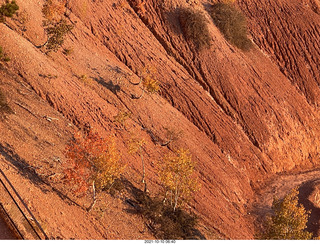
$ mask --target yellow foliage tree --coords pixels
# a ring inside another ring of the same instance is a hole
[[[262,234],[261,239],[278,240],[307,240],[312,238],[312,233],[305,230],[307,226],[308,219],[310,212],[305,210],[305,208],[300,204],[298,204],[298,197],[299,191],[295,187],[289,194],[285,196],[283,200],[275,199],[272,206],[274,213],[272,216],[268,216],[266,220],[265,227],[265,232]]]
[[[193,161],[189,150],[180,149],[175,153],[170,153],[164,156],[162,161],[160,170],[159,174],[160,176],[160,180],[165,189],[165,201],[168,200],[174,210],[180,205],[187,202],[191,199],[192,195],[195,191],[199,190],[199,184],[196,178],[192,177],[194,172],[194,168],[196,163]]]

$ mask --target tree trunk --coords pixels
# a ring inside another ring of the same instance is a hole
[[[174,205],[174,212],[176,210],[178,199],[178,187],[176,187],[175,192],[175,197],[174,202],[175,200]]]
[[[95,182],[94,180],[92,184],[93,192],[93,201],[89,207],[88,206],[87,210],[89,213],[95,204],[97,199],[96,198],[95,183]]]
[[[142,149],[140,145],[139,150],[140,148],[140,154],[142,165],[142,171],[143,169],[142,178],[142,183],[144,183],[144,192],[147,192],[148,191],[147,186],[147,184],[145,178],[145,166],[143,158]]]

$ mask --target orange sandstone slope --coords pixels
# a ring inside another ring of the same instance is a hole
[[[319,71],[318,67],[319,59],[319,44],[318,35],[319,37],[320,3],[316,0],[292,1],[280,1],[261,1],[258,3],[254,1],[239,1],[241,7],[248,17],[249,26],[252,32],[254,42],[278,65],[282,73],[287,76],[292,83],[297,85],[306,97],[308,101],[316,106],[319,104]]]
[[[317,71],[318,45],[310,45],[318,40],[317,28],[318,20],[316,2],[307,2],[303,5],[298,1],[237,1],[248,17],[252,39],[257,45],[250,51],[244,53],[228,43],[212,22],[206,10],[208,1],[167,1],[145,0],[142,6],[138,0],[72,0],[68,1],[68,17],[75,27],[66,39],[64,47],[74,49],[73,55],[65,55],[60,51],[46,56],[38,47],[47,40],[43,31],[41,9],[44,0],[17,1],[20,10],[29,16],[23,27],[14,19],[0,25],[0,44],[11,58],[10,62],[2,67],[0,88],[8,91],[9,103],[16,112],[1,123],[0,152],[4,161],[15,168],[8,172],[30,203],[37,216],[47,227],[51,238],[107,239],[140,239],[152,238],[149,233],[143,231],[143,221],[126,213],[124,203],[118,204],[109,196],[109,210],[100,219],[76,206],[69,206],[67,202],[55,194],[64,192],[64,186],[51,176],[61,170],[54,162],[53,155],[63,161],[63,149],[74,130],[90,125],[105,135],[112,133],[118,137],[117,144],[129,168],[124,176],[139,186],[138,178],[141,171],[139,159],[129,154],[126,142],[132,130],[148,141],[145,150],[146,174],[152,193],[159,189],[157,174],[157,161],[166,153],[176,147],[188,148],[197,162],[197,171],[202,187],[189,206],[200,218],[200,229],[207,238],[252,239],[254,234],[254,227],[248,215],[248,209],[257,189],[268,179],[279,173],[308,170],[317,167],[318,159],[320,128],[319,114],[316,108],[317,84]],[[179,11],[183,6],[202,10],[206,15],[212,40],[212,48],[198,52],[184,38],[178,20]],[[139,81],[138,73],[144,67],[155,67],[157,79],[161,82],[161,93],[152,95],[145,94],[141,99],[131,99],[132,94],[140,94],[141,89],[131,83]],[[133,114],[128,123],[129,130],[120,129],[112,119],[120,111],[129,111]],[[182,133],[178,140],[168,146],[160,146],[160,142],[167,141],[166,128]],[[50,194],[39,191],[32,177],[39,177]],[[66,206],[75,213],[68,222],[59,211]],[[17,158],[35,169],[28,175],[25,168],[15,164],[13,158]],[[38,194],[38,198],[23,189],[27,181]],[[46,129],[47,118],[52,113],[60,120],[52,120]],[[39,201],[45,202],[45,207],[39,205]],[[303,58],[310,60],[305,63]]]

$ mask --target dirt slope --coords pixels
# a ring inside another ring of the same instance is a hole
[[[319,59],[319,45],[318,41],[319,31],[319,1],[314,0],[296,1],[280,1],[260,1],[259,3],[254,1],[239,1],[242,8],[249,17],[249,25],[253,33],[253,38],[256,44],[268,54],[278,65],[282,73],[285,74],[292,83],[297,85],[306,97],[309,102],[317,106],[319,103],[319,70],[317,66]]]
[[[139,1],[112,1],[70,0],[68,4],[68,17],[75,27],[63,46],[74,49],[74,54],[66,56],[61,51],[46,55],[38,48],[46,39],[42,24],[41,6],[45,2],[32,0],[26,2],[17,0],[21,10],[30,16],[23,29],[17,20],[10,20],[7,25],[0,24],[0,44],[12,60],[2,68],[0,88],[6,90],[12,107],[16,113],[1,123],[0,151],[6,163],[12,166],[17,160],[35,168],[29,178],[38,177],[46,182],[52,203],[42,208],[33,194],[25,193],[35,211],[48,228],[51,238],[107,239],[150,239],[150,233],[141,231],[144,222],[122,211],[126,205],[116,205],[116,199],[106,196],[112,207],[99,220],[76,206],[68,206],[75,214],[74,220],[66,221],[65,217],[58,218],[60,209],[66,207],[67,203],[57,196],[55,189],[67,194],[64,186],[53,175],[61,170],[59,162],[64,160],[63,150],[73,131],[89,125],[104,134],[115,134],[118,139],[117,144],[129,168],[126,177],[138,186],[141,169],[139,159],[129,154],[126,142],[132,131],[146,139],[145,157],[147,164],[147,177],[152,192],[158,192],[157,163],[162,155],[176,147],[189,148],[194,158],[198,162],[197,173],[203,185],[190,206],[200,217],[200,229],[207,238],[253,239],[254,230],[252,220],[247,217],[247,211],[256,190],[269,178],[280,172],[305,170],[317,167],[319,147],[319,112],[307,102],[316,103],[317,91],[317,82],[303,67],[305,61],[296,61],[302,57],[307,57],[318,34],[298,31],[294,26],[312,31],[318,22],[315,5],[302,6],[298,1],[239,1],[239,5],[248,16],[252,39],[257,45],[249,52],[244,53],[227,43],[206,12],[207,2],[165,1],[147,0],[141,5]],[[186,6],[202,10],[206,15],[212,40],[211,49],[198,52],[183,36],[178,19],[180,9]],[[132,99],[131,94],[140,94],[141,88],[131,85],[139,80],[138,72],[145,67],[153,67],[161,84],[161,94],[145,95],[140,99]],[[121,109],[133,113],[126,129],[120,128],[112,119]],[[182,134],[177,141],[167,147],[158,145],[168,139],[165,128],[170,128]],[[312,51],[312,58],[308,59],[313,75],[317,76],[317,55]],[[286,53],[291,40],[293,46],[304,45],[299,52]],[[23,186],[16,173],[10,172],[23,193]],[[25,168],[15,166],[15,170],[26,177]],[[45,195],[35,186],[35,191],[39,192],[39,199],[48,199]],[[285,31],[269,36],[269,29]],[[291,33],[292,37],[284,39],[281,33]],[[306,25],[301,21],[305,16],[309,16]],[[298,18],[293,18],[291,12],[299,13]],[[75,222],[76,228],[66,227]],[[48,121],[48,116],[59,120]],[[121,229],[113,219],[121,223]],[[281,13],[277,12],[279,7],[283,8]]]

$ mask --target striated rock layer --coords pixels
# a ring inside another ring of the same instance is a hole
[[[4,67],[17,77],[5,75],[0,88],[17,90],[17,83],[24,83],[38,95],[26,101],[25,106],[34,108],[39,116],[33,123],[46,116],[32,101],[39,99],[49,105],[65,119],[56,127],[59,133],[67,134],[57,141],[58,145],[55,152],[63,159],[63,147],[71,136],[66,124],[71,123],[79,128],[90,125],[105,135],[114,134],[118,137],[117,145],[129,167],[126,177],[131,180],[141,173],[139,158],[128,154],[126,142],[132,132],[146,139],[145,155],[147,178],[153,192],[158,191],[157,163],[165,153],[179,147],[188,148],[197,162],[197,173],[203,186],[191,203],[191,209],[200,216],[201,229],[208,238],[253,239],[254,228],[247,212],[256,190],[263,185],[266,179],[272,178],[278,173],[309,170],[318,166],[320,126],[319,113],[316,108],[319,90],[317,61],[319,52],[317,27],[319,23],[317,1],[261,1],[239,0],[239,5],[247,16],[254,47],[250,52],[243,52],[229,44],[213,23],[206,11],[209,2],[167,1],[146,0],[142,3],[136,0],[95,1],[91,0],[69,0],[68,5],[68,17],[75,27],[63,46],[74,49],[73,55],[64,55],[61,51],[46,55],[38,48],[46,39],[42,25],[41,7],[44,1],[32,0],[26,2],[17,0],[21,10],[32,16],[25,24],[25,31],[21,32],[21,26],[14,20],[10,20],[7,25],[0,24],[0,43],[12,60]],[[200,9],[206,15],[212,40],[210,49],[199,51],[184,38],[179,22],[179,11],[185,7]],[[0,138],[3,150],[10,148],[27,161],[38,165],[51,153],[32,149],[38,139],[47,136],[39,132],[37,139],[26,133],[31,143],[21,143],[21,139],[13,135],[12,128],[2,121],[1,130],[8,134]],[[155,76],[160,82],[161,94],[146,94],[140,99],[132,99],[132,94],[137,95],[141,93],[141,88],[132,84],[139,81],[139,74],[145,67],[156,70]],[[16,122],[24,119],[28,111],[17,104],[18,95],[12,92],[10,104],[17,113],[7,118]],[[130,111],[132,115],[126,129],[119,129],[113,118],[120,111]],[[174,143],[164,146],[159,145],[168,139],[166,132],[168,128],[181,135]],[[125,228],[119,238],[125,238],[129,228]],[[60,231],[62,239],[73,235]],[[117,235],[112,235],[107,231],[105,238],[117,238]],[[40,217],[45,222],[46,214],[38,210]],[[94,239],[101,235],[90,228]],[[118,229],[116,224],[110,224],[112,230]],[[35,131],[31,124],[27,130]],[[137,234],[136,238],[148,238]],[[77,237],[84,238],[85,232]],[[50,229],[54,238],[54,229]]]

